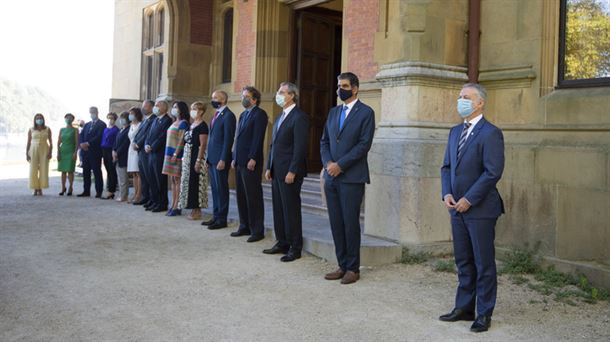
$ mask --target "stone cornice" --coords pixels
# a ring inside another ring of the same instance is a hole
[[[380,69],[380,72],[376,75],[376,79],[381,83],[383,87],[392,87],[410,85],[449,86],[454,87],[467,82],[467,69],[463,67],[422,62],[410,61],[383,65]]]

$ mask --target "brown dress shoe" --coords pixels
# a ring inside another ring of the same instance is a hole
[[[347,271],[343,277],[340,283],[345,285],[354,283],[359,280],[359,273],[356,273],[352,271]]]
[[[327,280],[337,280],[342,279],[345,274],[345,272],[341,269],[340,268],[335,271],[327,274],[325,276],[326,281]]]

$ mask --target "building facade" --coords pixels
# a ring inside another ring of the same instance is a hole
[[[449,217],[441,202],[439,171],[450,126],[460,122],[454,107],[461,85],[470,79],[482,83],[490,92],[484,116],[504,130],[506,147],[506,168],[499,186],[508,213],[499,219],[495,241],[500,251],[515,247],[536,247],[538,252],[559,269],[587,275],[595,283],[610,288],[610,105],[609,68],[589,55],[579,56],[574,43],[581,40],[571,28],[583,8],[605,26],[608,10],[606,0],[154,0],[116,0],[112,108],[123,109],[145,98],[166,97],[188,101],[209,100],[212,90],[223,89],[230,94],[229,105],[236,114],[241,112],[239,96],[244,85],[253,85],[263,92],[262,106],[274,120],[280,111],[272,99],[281,81],[294,81],[301,89],[300,104],[311,117],[311,137],[308,161],[311,173],[320,170],[319,139],[329,108],[336,104],[336,76],[342,71],[352,71],[361,78],[360,99],[375,109],[377,129],[369,160],[373,179],[366,189],[365,212],[365,233],[399,242],[413,250],[445,251],[451,248]],[[599,56],[609,59],[610,47],[598,42]],[[601,5],[592,9],[582,7],[588,3]]]

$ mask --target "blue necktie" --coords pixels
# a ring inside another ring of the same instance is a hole
[[[344,122],[346,118],[346,113],[348,108],[347,106],[343,106],[341,112],[341,114],[339,120],[339,126],[340,130],[341,130],[344,124]]]

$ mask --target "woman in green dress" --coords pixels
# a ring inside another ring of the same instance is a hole
[[[63,196],[66,192],[66,175],[69,181],[69,189],[67,195],[71,197],[73,190],[73,186],[75,166],[79,142],[78,128],[73,127],[74,116],[69,113],[65,115],[65,118],[66,127],[61,128],[58,139],[58,153],[57,157],[58,163],[58,169],[61,173],[62,190],[58,195]]]

